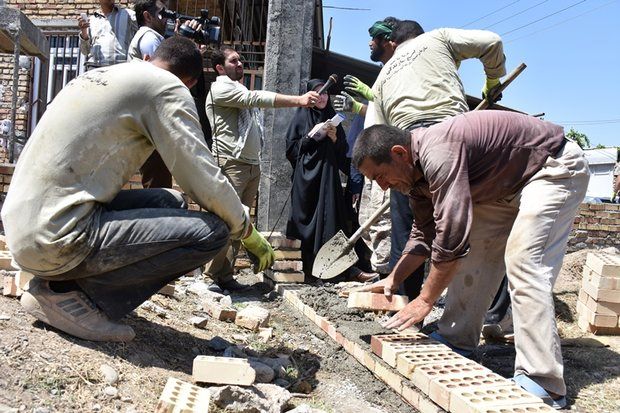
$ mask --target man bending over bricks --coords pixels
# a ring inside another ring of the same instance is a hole
[[[448,287],[445,310],[436,330],[431,336],[466,355],[477,346],[484,317],[506,270],[513,306],[516,355],[514,381],[558,409],[566,404],[561,349],[555,321],[552,288],[562,264],[567,240],[577,208],[584,197],[589,179],[589,170],[582,151],[575,143],[566,140],[561,127],[525,115],[499,111],[482,111],[463,114],[424,129],[416,129],[409,132],[383,125],[367,128],[357,139],[353,153],[353,162],[365,176],[376,181],[384,190],[391,188],[408,195],[416,213],[409,240],[398,263],[387,278],[360,289],[365,292],[378,290],[390,295],[429,255],[432,260],[430,272],[420,295],[385,323],[386,328],[405,328],[424,319],[444,289]]]
[[[200,52],[192,41],[179,36],[162,41],[150,62],[125,63],[88,72],[69,83],[54,100],[37,126],[20,157],[2,212],[8,245],[18,266],[35,275],[21,301],[23,307],[36,318],[67,333],[87,340],[106,341],[129,341],[135,336],[132,327],[117,322],[169,282],[211,260],[230,238],[241,240],[249,252],[257,257],[261,271],[273,262],[273,249],[251,224],[247,208],[243,206],[231,185],[221,172],[205,143],[194,102],[189,90],[203,70]],[[168,189],[120,190],[153,150],[157,150],[182,189],[208,212],[188,211],[181,193]]]

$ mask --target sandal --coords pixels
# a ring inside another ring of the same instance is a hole
[[[528,376],[524,374],[519,374],[514,376],[512,380],[518,385],[525,390],[534,395],[542,399],[544,403],[557,410],[561,410],[567,406],[567,401],[565,396],[562,396],[554,400],[549,393],[541,386]]]

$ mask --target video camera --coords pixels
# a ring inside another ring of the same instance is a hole
[[[207,45],[211,44],[215,45],[219,45],[221,41],[221,19],[216,16],[209,17],[209,11],[206,9],[201,9],[201,13],[200,17],[196,17],[187,15],[180,14],[174,11],[165,9],[160,12],[161,17],[169,19],[173,21],[179,20],[182,23],[178,30],[178,33],[183,36],[192,39],[198,43]],[[196,30],[187,25],[187,22],[193,20],[197,20],[203,28],[200,30]]]

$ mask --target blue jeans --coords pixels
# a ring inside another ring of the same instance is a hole
[[[210,261],[227,243],[229,236],[228,226],[217,216],[208,212],[190,211],[179,192],[166,189],[140,189],[121,191],[113,201],[102,206],[98,222],[90,239],[93,245],[91,252],[77,267],[64,274],[54,276],[53,280],[74,280],[78,285],[95,303],[104,312],[113,320],[120,319],[149,298],[169,282]]]

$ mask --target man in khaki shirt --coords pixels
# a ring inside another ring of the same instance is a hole
[[[212,128],[213,140],[213,153],[222,169],[223,174],[227,177],[244,205],[251,209],[257,195],[260,178],[260,156],[263,140],[262,112],[258,108],[283,107],[312,107],[319,99],[317,92],[311,91],[301,96],[285,95],[268,91],[256,90],[250,91],[241,83],[244,75],[243,64],[238,53],[232,47],[224,46],[212,54],[211,58],[213,67],[218,76],[212,85],[206,100],[206,113]],[[244,288],[233,277],[235,257],[239,248],[239,242],[232,242],[211,261],[205,273],[224,289],[232,290]]]
[[[128,341],[134,337],[133,328],[116,322],[169,282],[209,261],[230,239],[241,240],[249,253],[257,257],[261,271],[273,261],[273,249],[251,224],[247,207],[243,206],[205,144],[195,105],[189,90],[202,72],[202,56],[192,40],[175,36],[162,42],[150,62],[133,62],[92,70],[73,80],[58,94],[38,124],[20,156],[1,214],[8,246],[18,267],[35,275],[21,301],[24,308],[38,319],[67,333],[87,340],[106,341]],[[120,190],[153,150],[157,150],[181,188],[207,212],[187,210],[186,202],[179,192],[167,189]]]

